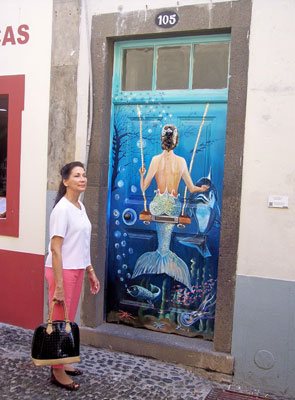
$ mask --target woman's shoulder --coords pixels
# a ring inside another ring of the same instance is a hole
[[[82,210],[86,211],[85,207],[81,200],[78,201],[80,205]]]
[[[163,153],[156,155],[155,154],[152,158],[152,162],[155,161],[159,160],[161,158],[162,154]]]
[[[157,167],[161,159],[162,154],[157,154],[159,155],[154,155],[152,158],[150,165],[150,167],[154,168],[158,168]]]
[[[178,166],[180,170],[181,175],[181,177],[183,173],[186,169],[187,171],[187,164],[185,158],[181,157],[182,156],[177,156],[177,160]]]
[[[54,207],[52,211],[52,215],[59,214],[66,211],[68,208],[67,200],[63,197],[59,200],[59,201]]]
[[[176,159],[181,163],[185,163],[186,162],[185,158],[177,155],[175,155]]]

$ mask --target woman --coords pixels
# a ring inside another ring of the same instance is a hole
[[[140,176],[140,185],[143,192],[148,188],[154,176],[157,184],[156,196],[150,204],[150,210],[153,215],[157,216],[165,214],[169,216],[178,216],[181,211],[181,203],[179,199],[178,189],[181,177],[191,193],[204,192],[210,188],[206,185],[199,187],[194,185],[188,171],[187,165],[185,159],[173,153],[173,149],[177,146],[179,137],[177,128],[173,125],[165,125],[162,130],[161,137],[161,141],[163,153],[153,157],[147,174],[145,178],[145,168],[139,170]],[[133,278],[143,274],[167,274],[189,288],[191,284],[190,279],[190,274],[187,266],[183,260],[179,258],[176,254],[169,250],[172,231],[175,224],[163,223],[158,222],[156,226],[158,238],[158,249],[153,252],[147,252],[140,256],[136,263],[132,277]]]
[[[48,283],[49,293],[49,304],[54,300],[59,303],[65,302],[67,307],[70,321],[74,321],[80,297],[85,269],[86,269],[90,286],[90,290],[93,295],[97,294],[100,288],[100,285],[90,261],[90,247],[91,225],[86,213],[84,205],[80,201],[78,196],[86,190],[87,182],[86,173],[82,162],[73,162],[64,166],[61,170],[62,179],[60,185],[53,210],[50,217],[50,236],[49,253],[45,265],[45,276]],[[69,390],[77,390],[80,386],[73,382],[69,375],[74,376],[82,374],[82,371],[74,368],[70,365],[54,365],[51,369],[51,383]],[[59,320],[64,319],[64,316],[62,304],[58,304],[54,307],[53,320]]]

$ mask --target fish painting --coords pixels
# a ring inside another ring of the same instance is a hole
[[[149,305],[153,305],[153,301],[154,301],[159,297],[161,293],[161,289],[158,287],[154,285],[150,284],[150,290],[141,286],[137,285],[130,286],[127,290],[128,294],[137,299],[140,300],[146,301]]]
[[[208,175],[209,176],[201,178],[197,181],[196,186],[206,185],[210,187],[207,191],[200,193],[192,193],[189,198],[187,205],[188,209],[188,214],[193,217],[197,225],[197,235],[176,239],[182,244],[186,246],[196,248],[204,258],[210,257],[211,255],[206,242],[207,235],[214,225],[220,224],[220,209],[218,205],[218,195],[217,190],[211,179],[211,168]]]

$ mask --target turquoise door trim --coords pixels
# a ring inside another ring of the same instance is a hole
[[[117,105],[122,104],[143,104],[149,102],[157,102],[161,101],[163,103],[180,104],[193,103],[202,103],[206,102],[215,103],[223,103],[227,102],[228,98],[228,89],[220,89],[219,91],[215,90],[198,90],[198,93],[192,93],[193,91],[179,91],[175,90],[171,91],[129,92],[124,92],[120,95],[114,95],[112,99],[113,104]]]

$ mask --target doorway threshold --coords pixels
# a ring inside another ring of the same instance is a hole
[[[213,342],[203,340],[203,339],[183,337],[176,335],[152,331],[141,328],[135,328],[120,324],[104,323],[95,328],[80,326],[80,336],[82,344],[130,354],[140,356],[151,358],[162,361],[176,364],[180,364],[190,370],[197,373],[205,378],[217,381],[221,383],[231,383],[233,374],[234,361],[234,357],[228,353],[216,352],[213,347]]]

